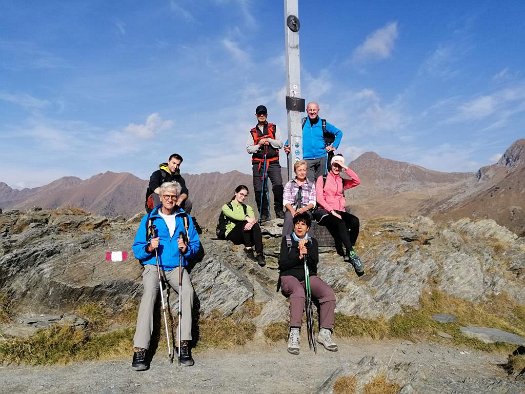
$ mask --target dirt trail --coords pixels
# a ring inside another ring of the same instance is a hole
[[[499,364],[505,363],[507,358],[505,354],[491,354],[433,344],[402,341],[338,340],[339,351],[334,354],[319,348],[317,355],[309,351],[303,340],[300,356],[288,355],[285,342],[274,346],[252,344],[246,347],[232,350],[210,350],[195,354],[196,365],[192,367],[182,367],[169,363],[162,349],[157,352],[148,371],[136,372],[131,369],[131,356],[127,359],[108,362],[90,362],[48,367],[6,366],[0,368],[0,393],[34,392],[45,393],[99,392],[104,393],[205,393],[309,393],[328,392],[337,378],[342,375],[356,375],[361,384],[371,376],[383,372],[390,379],[403,385],[410,384],[406,392],[434,393],[525,393],[525,381],[508,377]],[[376,363],[370,364],[371,356]],[[366,362],[358,364],[364,357]]]

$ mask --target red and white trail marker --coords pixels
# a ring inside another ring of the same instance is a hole
[[[116,262],[120,262],[125,261],[128,257],[128,252],[126,251],[106,251],[106,253],[105,257],[106,261]]]

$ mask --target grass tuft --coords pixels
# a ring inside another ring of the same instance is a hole
[[[337,379],[334,384],[333,389],[333,393],[336,394],[351,394],[356,392],[357,385],[357,381],[355,376],[342,376]]]
[[[368,383],[364,387],[364,394],[394,394],[399,393],[401,388],[398,384],[390,382],[387,380],[385,375],[381,374],[376,376]]]
[[[219,312],[212,312],[210,316],[205,319],[200,320],[199,325],[200,339],[197,346],[207,348],[207,347],[230,348],[239,345],[243,345],[254,338],[256,327],[252,321],[246,321],[239,315],[234,315],[227,317],[222,316]]]
[[[74,361],[108,358],[121,354],[128,353],[131,346],[132,329],[119,330],[108,333],[90,336],[86,331],[75,327],[60,325],[56,325],[37,331],[34,335],[27,339],[18,338],[5,341],[0,344],[0,363],[7,364],[47,365],[56,364],[64,364]]]
[[[367,336],[376,339],[381,339],[388,335],[389,331],[388,323],[382,319],[378,320],[373,320],[363,319],[356,316],[349,316],[338,313],[335,314],[335,327],[338,336],[342,337],[363,336]]]
[[[281,322],[273,322],[266,326],[264,330],[264,336],[272,342],[277,342],[282,340],[286,341],[288,338],[288,334],[289,328],[287,323]]]
[[[0,323],[6,323],[11,321],[11,298],[6,295],[7,294],[1,293],[0,294]]]

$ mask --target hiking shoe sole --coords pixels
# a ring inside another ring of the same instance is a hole
[[[337,352],[338,350],[338,349],[337,345],[326,345],[321,341],[317,340],[318,343],[322,345],[325,349],[331,352]]]

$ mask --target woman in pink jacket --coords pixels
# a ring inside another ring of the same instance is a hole
[[[344,190],[360,185],[360,180],[357,174],[345,165],[343,156],[339,154],[333,157],[331,161],[330,169],[325,179],[321,175],[316,182],[316,197],[318,208],[314,216],[319,225],[327,227],[337,244],[342,243],[346,249],[345,259],[351,263],[357,275],[361,277],[364,273],[364,267],[358,256],[353,248],[358,237],[359,231],[359,219],[355,216],[345,211],[345,207],[346,203],[344,194]],[[349,179],[343,179],[339,174],[344,170]]]

